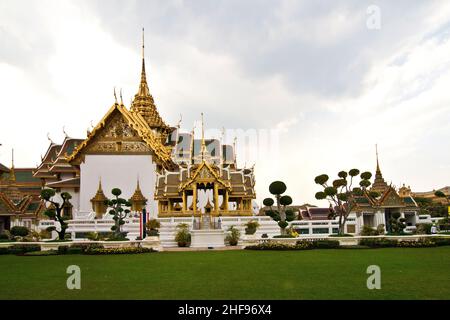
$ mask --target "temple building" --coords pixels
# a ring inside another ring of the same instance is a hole
[[[34,172],[34,178],[40,179],[42,186],[55,189],[59,192],[68,192],[72,195],[71,206],[67,211],[74,219],[96,219],[109,218],[104,200],[112,197],[111,191],[114,187],[122,190],[122,197],[130,200],[133,213],[140,212],[145,208],[153,217],[190,216],[197,216],[202,212],[209,211],[214,215],[252,215],[252,201],[255,197],[253,168],[249,169],[237,168],[233,145],[224,145],[217,139],[205,139],[202,128],[202,139],[195,139],[194,132],[188,133],[181,131],[180,126],[174,127],[167,125],[160,115],[148,85],[144,55],[143,53],[139,86],[129,109],[124,105],[121,94],[119,102],[115,93],[115,101],[97,125],[87,133],[86,139],[77,139],[67,136],[60,145],[51,141],[41,163]]]
[[[401,189],[400,187],[400,191],[401,193],[411,195],[412,197],[419,198],[428,199],[435,203],[438,203],[444,205],[449,205],[449,203],[447,199],[443,197],[438,197],[434,194],[438,191],[441,191],[446,197],[450,197],[450,186],[443,187],[439,189],[435,190],[428,191],[422,192],[413,192],[409,186],[407,188],[404,184]]]
[[[392,184],[387,184],[383,176],[380,168],[377,149],[376,156],[376,164],[375,177],[370,189],[371,192],[375,192],[379,195],[375,197],[368,192],[356,199],[357,205],[354,210],[354,214],[356,221],[356,230],[349,230],[349,234],[352,231],[359,233],[361,229],[364,225],[376,228],[380,225],[384,225],[386,232],[390,232],[390,221],[394,213],[400,213],[401,217],[406,219],[406,225],[410,227],[415,226],[418,220],[419,207],[412,196],[400,194]]]
[[[12,161],[10,169],[0,163],[0,233],[14,226],[25,226],[29,228],[37,224],[38,220],[42,218],[42,214],[45,208],[39,197],[41,188],[41,184],[40,180],[33,177],[32,168],[15,168],[14,163],[14,156],[12,151]]]

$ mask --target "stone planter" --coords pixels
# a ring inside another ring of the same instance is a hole
[[[48,243],[41,242],[40,244],[41,248],[41,251],[48,251],[53,250],[57,251],[60,246],[70,246],[70,241],[69,243],[59,242],[46,242]]]
[[[141,243],[141,247],[145,248],[149,248],[153,249],[157,251],[162,251],[162,249],[159,237],[157,236],[149,236],[142,240]]]

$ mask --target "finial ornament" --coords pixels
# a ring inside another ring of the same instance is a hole
[[[122,89],[121,87],[120,89],[120,95],[121,105],[123,105]]]
[[[63,126],[63,132],[66,138],[68,138],[69,137],[65,129],[65,126]]]
[[[376,143],[375,145],[376,151],[376,155],[377,169],[375,170],[380,171],[379,163],[378,148]]]
[[[144,55],[145,53],[144,54],[145,44],[145,37],[144,39],[145,31],[143,26],[142,31],[142,57],[144,60]]]
[[[180,129],[182,120],[182,115],[180,112],[180,118],[177,125],[177,128]]]
[[[114,92],[115,104],[118,104],[116,92],[116,88],[114,86]]]
[[[54,143],[52,139],[50,138],[50,134],[48,131],[47,135],[47,139],[53,144]]]
[[[13,182],[17,181],[16,180],[14,164],[14,150],[12,147],[11,160],[11,167],[9,175],[9,180]]]

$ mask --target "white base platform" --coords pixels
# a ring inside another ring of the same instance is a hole
[[[191,230],[191,247],[195,248],[214,247],[223,247],[225,246],[224,242],[225,232],[220,229],[216,230],[215,228],[210,230]]]

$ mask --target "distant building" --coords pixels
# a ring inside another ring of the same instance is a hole
[[[448,198],[450,195],[450,186],[448,186],[435,190],[423,192],[412,192],[410,188],[408,187],[405,191],[405,192],[409,191],[412,197],[417,198],[429,199],[435,203],[439,203],[445,205],[449,204],[448,203],[447,199],[440,197],[435,196],[435,192],[439,191],[443,192]],[[405,188],[404,186],[401,188]]]
[[[12,159],[11,169],[1,164],[0,165],[0,234],[5,230],[9,230],[13,226],[25,226],[29,228],[35,227],[45,208],[39,197],[41,188],[41,181],[33,177],[33,169],[29,168],[14,168],[14,159]]]

